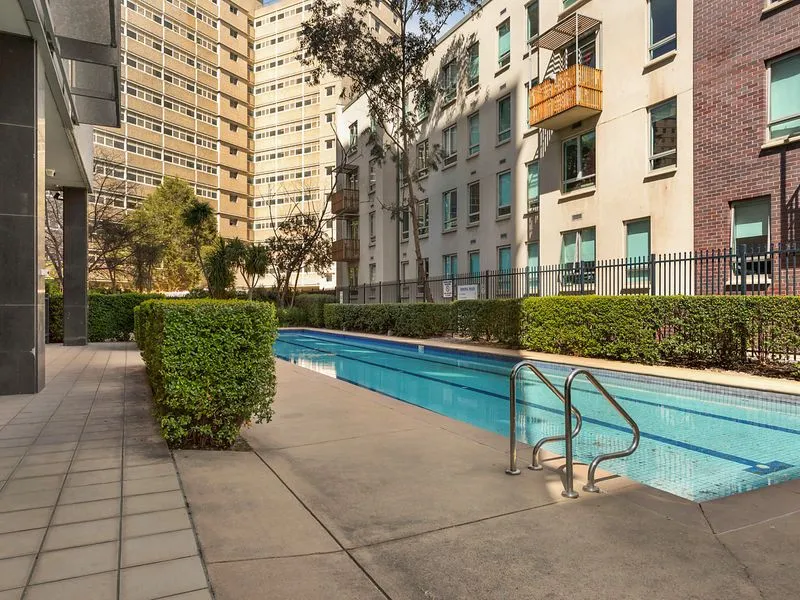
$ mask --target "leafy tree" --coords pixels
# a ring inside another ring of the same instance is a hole
[[[209,294],[216,299],[224,299],[227,295],[229,290],[234,287],[235,279],[235,273],[239,252],[237,245],[220,237],[207,256],[206,263],[206,275],[209,286]]]
[[[370,16],[371,0],[354,0],[353,4],[343,8],[338,0],[315,0],[310,18],[302,24],[301,43],[305,63],[313,66],[313,76],[318,82],[323,75],[332,75],[348,83],[343,95],[349,99],[366,97],[370,116],[382,130],[382,136],[372,130],[369,139],[372,157],[382,162],[387,156],[396,163],[403,179],[409,183],[406,196],[398,201],[397,211],[409,213],[419,278],[424,288],[426,300],[432,300],[420,246],[417,190],[421,190],[417,173],[420,168],[436,167],[437,151],[431,153],[430,165],[413,165],[408,157],[414,157],[420,126],[415,110],[409,110],[409,106],[427,110],[436,97],[436,88],[425,75],[425,66],[436,50],[438,39],[451,17],[478,5],[480,0],[388,0],[387,4],[397,21],[397,32],[384,33],[372,28]]]
[[[326,221],[323,213],[305,212],[296,207],[296,211],[285,218],[273,229],[273,235],[265,241],[265,245],[268,251],[270,270],[276,281],[280,306],[292,306],[294,294],[301,273],[305,268],[320,273],[329,270],[332,264],[331,240],[324,230]]]
[[[193,189],[185,182],[173,177],[165,177],[161,185],[143,201],[138,209],[129,215],[129,224],[138,232],[133,246],[138,249],[139,255],[134,261],[149,277],[138,274],[137,285],[140,289],[185,290],[195,287],[202,274],[198,264],[192,231],[183,221],[184,212],[191,207],[196,199]],[[203,225],[199,236],[206,246],[216,236],[216,227],[213,219]],[[150,284],[140,287],[140,283]]]
[[[248,299],[252,300],[253,294],[253,290],[257,285],[260,278],[266,275],[270,265],[270,261],[269,252],[266,246],[261,244],[248,244],[236,238],[230,244],[233,248],[235,259],[235,266],[247,286],[248,292]]]
[[[190,234],[192,246],[195,252],[195,257],[199,265],[207,284],[210,291],[209,276],[203,258],[203,247],[211,242],[216,233],[216,229],[213,225],[214,219],[214,212],[209,203],[194,198],[189,205],[183,211],[182,216],[184,225],[190,230]]]

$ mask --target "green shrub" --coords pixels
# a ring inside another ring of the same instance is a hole
[[[137,338],[145,363],[163,436],[171,446],[213,447],[228,448],[234,443],[242,426],[253,418],[258,422],[271,421],[275,384],[275,367],[272,347],[276,337],[275,309],[271,303],[230,300],[150,300],[135,309]]]
[[[307,315],[304,311],[296,307],[290,308],[276,308],[276,314],[279,327],[302,327],[307,325]]]
[[[513,300],[499,299],[497,300],[474,300],[458,301],[454,303],[453,308],[455,312],[456,331],[461,335],[475,340],[494,341],[514,347],[520,346],[520,334],[521,300]]]
[[[63,342],[63,295],[57,294],[49,295],[48,312],[48,339],[50,343],[59,343]]]
[[[89,342],[120,341],[128,341],[134,331],[134,308],[146,300],[164,297],[160,294],[123,293],[118,294],[100,293],[93,293],[88,294],[88,315],[87,330]],[[63,296],[59,295],[50,296],[49,307],[49,339],[50,343],[63,342]]]
[[[324,305],[324,323],[326,328],[380,334],[391,333],[398,336],[419,338],[439,336],[453,330],[453,305],[425,303],[409,304],[374,304],[362,305],[329,303]]]
[[[307,294],[298,294],[294,301],[294,307],[300,310],[303,315],[302,319],[304,322],[297,324],[301,326],[307,326],[319,328],[324,327],[324,305],[337,302],[336,298],[333,294],[315,293],[309,293]]]

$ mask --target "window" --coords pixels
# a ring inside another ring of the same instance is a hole
[[[527,270],[526,274],[527,284],[527,294],[532,295],[538,293],[539,265],[540,267],[539,247],[539,243],[529,243],[527,249]]]
[[[677,104],[676,97],[649,108],[650,122],[650,169],[653,170],[677,165]]]
[[[769,90],[769,139],[775,139],[800,133],[800,53],[796,53],[780,60],[773,61],[769,66],[770,85]]]
[[[533,161],[527,165],[527,209],[529,213],[538,210],[540,198],[539,193],[539,165],[538,161]]]
[[[468,214],[468,224],[475,224],[479,222],[480,218],[480,185],[478,181],[468,184],[469,209]]]
[[[327,123],[331,123],[333,121],[334,113],[326,113],[325,118]]]
[[[327,96],[331,96],[334,94],[335,86],[329,86],[327,87],[326,88],[326,94]]]
[[[451,231],[457,229],[457,191],[454,189],[443,193],[443,231]]]
[[[443,255],[443,274],[445,279],[451,279],[458,275],[458,267],[457,254],[452,254],[448,255]]]
[[[677,49],[676,0],[649,0],[650,18],[650,34],[649,55],[650,61]]]
[[[498,130],[497,143],[500,144],[509,141],[511,138],[511,96],[509,95],[498,101]]]
[[[357,121],[352,123],[349,127],[349,149],[352,153],[357,147],[358,139],[358,125]]]
[[[469,271],[471,275],[480,275],[480,251],[472,251],[468,253],[469,263]]]
[[[593,31],[580,38],[577,50],[577,61],[576,58],[576,50],[573,42],[566,47],[566,67],[574,66],[577,63],[597,69],[597,60],[596,45],[597,31]]]
[[[526,6],[527,24],[527,39],[530,40],[538,36],[539,30],[539,13],[538,0],[533,2],[532,2]]]
[[[456,125],[453,125],[443,130],[443,149],[444,165],[449,165],[455,163],[457,159],[457,141],[456,136],[457,132]]]
[[[497,27],[498,36],[498,63],[500,69],[510,64],[510,19],[507,19]]]
[[[374,242],[376,238],[375,225],[375,212],[373,211],[369,213],[368,219],[369,233],[370,243]]]
[[[427,139],[417,145],[417,169],[418,177],[422,178],[428,176],[429,148],[429,143]]]
[[[473,156],[478,154],[480,150],[480,137],[479,114],[477,112],[468,117],[469,139],[469,143],[468,156]]]
[[[568,192],[595,185],[595,131],[593,130],[576,137],[566,140],[563,144],[563,192]]]
[[[457,86],[458,72],[456,60],[452,60],[443,67],[442,73],[443,101],[445,104],[454,100],[457,93]]]
[[[512,197],[511,172],[510,170],[497,174],[497,217],[509,216],[511,213]]]
[[[326,149],[332,149],[333,147],[333,140],[326,140],[325,145],[326,143]]]
[[[648,284],[650,272],[650,219],[646,218],[626,223],[626,279],[629,286],[638,287]]]
[[[770,202],[768,198],[736,202],[732,204],[733,218],[732,247],[734,252],[763,252],[768,248],[769,242],[770,208]]]
[[[507,272],[511,270],[511,250],[510,246],[505,246],[501,247],[498,247],[498,270],[503,272]]]
[[[475,43],[470,46],[468,50],[468,80],[467,85],[469,89],[475,86],[479,83],[479,44]]]
[[[563,267],[562,276],[564,285],[577,284],[582,285],[587,283],[594,284],[595,252],[595,227],[562,233],[562,239],[560,263]]]
[[[400,236],[402,242],[408,241],[409,237],[410,230],[409,225],[409,209],[404,209],[401,214],[400,229],[401,229]]]
[[[418,230],[420,236],[427,236],[429,231],[429,199],[424,199],[418,202],[417,210]]]
[[[375,161],[370,161],[369,166],[369,190],[370,192],[375,190],[377,177],[376,176],[376,172]]]
[[[370,263],[369,266],[369,283],[373,285],[376,281],[376,264],[374,263]]]

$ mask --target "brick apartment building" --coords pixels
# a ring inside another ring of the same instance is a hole
[[[772,245],[797,246],[800,241],[800,0],[727,0],[723,10],[718,2],[694,2],[694,244],[696,250],[745,246],[752,252]],[[773,269],[773,265],[761,264],[761,269]]]

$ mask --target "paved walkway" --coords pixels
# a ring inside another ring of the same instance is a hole
[[[273,423],[253,426],[245,435],[255,452],[217,453],[190,451],[175,452],[216,600],[421,600],[640,599],[781,600],[797,597],[800,586],[800,481],[699,505],[620,478],[602,481],[603,495],[583,493],[578,500],[563,500],[559,473],[553,469],[537,473],[524,469],[520,477],[505,476],[508,439],[278,360],[278,392]]]
[[[157,432],[150,408],[149,390],[138,352],[132,344],[95,344],[80,348],[48,345],[46,353],[48,384],[41,394],[25,396],[0,396],[0,600],[107,600],[144,600],[169,597],[174,600],[207,600],[211,597],[172,457]]]

